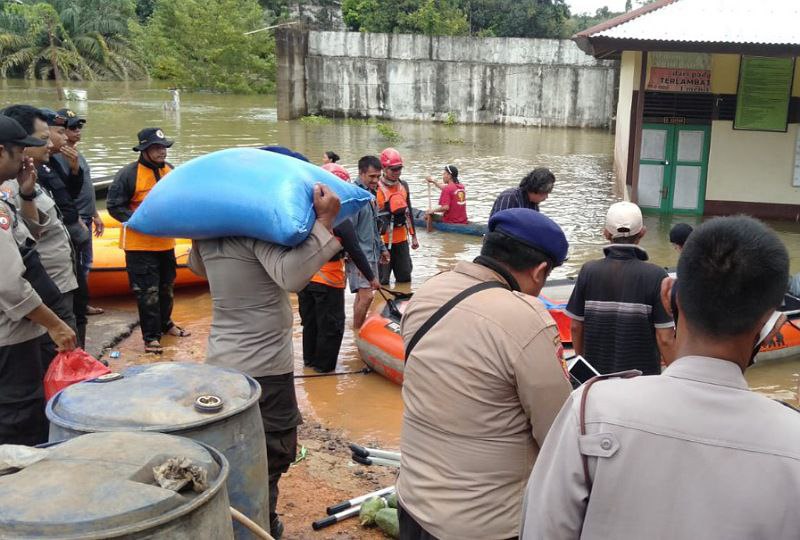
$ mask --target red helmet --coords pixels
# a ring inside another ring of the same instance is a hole
[[[349,182],[351,179],[349,172],[342,166],[333,162],[322,165],[323,169],[333,174],[343,180]]]
[[[380,157],[380,161],[383,168],[398,166],[402,166],[403,162],[402,158],[400,154],[396,149],[392,148],[387,148],[381,152]]]

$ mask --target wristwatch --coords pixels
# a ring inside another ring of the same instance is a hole
[[[35,188],[34,190],[31,194],[27,195],[20,191],[19,194],[20,198],[25,201],[34,201],[36,197],[37,194]]]

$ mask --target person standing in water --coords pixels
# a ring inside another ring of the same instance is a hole
[[[431,176],[427,176],[426,181],[430,184],[436,186],[441,192],[439,200],[439,206],[426,211],[426,217],[431,216],[436,213],[443,213],[442,219],[443,223],[464,224],[468,223],[467,214],[467,210],[466,193],[465,188],[458,178],[459,170],[453,165],[448,165],[444,168],[442,184],[438,182]]]
[[[527,208],[539,211],[539,205],[547,199],[552,191],[556,180],[555,176],[548,168],[540,167],[533,170],[521,180],[518,187],[514,188],[510,188],[500,193],[494,203],[490,213],[490,217],[499,211],[511,208]]]
[[[380,155],[380,160],[383,171],[377,190],[376,197],[378,209],[378,218],[383,240],[390,254],[390,262],[380,267],[380,283],[387,286],[393,271],[397,283],[410,283],[413,266],[409,249],[409,236],[411,236],[411,249],[417,249],[419,246],[412,218],[413,212],[408,184],[401,179],[403,160],[399,152],[393,148],[386,148]]]

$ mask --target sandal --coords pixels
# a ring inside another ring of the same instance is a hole
[[[89,305],[88,305],[86,309],[86,314],[89,316],[100,315],[104,313],[104,309],[102,308],[96,307]]]
[[[172,325],[164,334],[177,337],[187,337],[191,336],[191,332],[183,329],[176,325]]]
[[[145,348],[144,346],[145,353],[159,354],[163,353],[163,348],[158,340],[152,340],[145,343]]]

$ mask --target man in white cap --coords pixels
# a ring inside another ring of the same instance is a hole
[[[647,375],[661,373],[661,358],[668,364],[673,359],[674,327],[672,317],[667,313],[660,300],[660,287],[667,274],[663,268],[648,262],[648,254],[638,245],[646,232],[639,206],[629,202],[618,202],[609,207],[603,236],[612,244],[604,248],[605,258],[587,263],[582,267],[565,312],[572,320],[571,326],[574,349],[602,374],[637,368]]]

